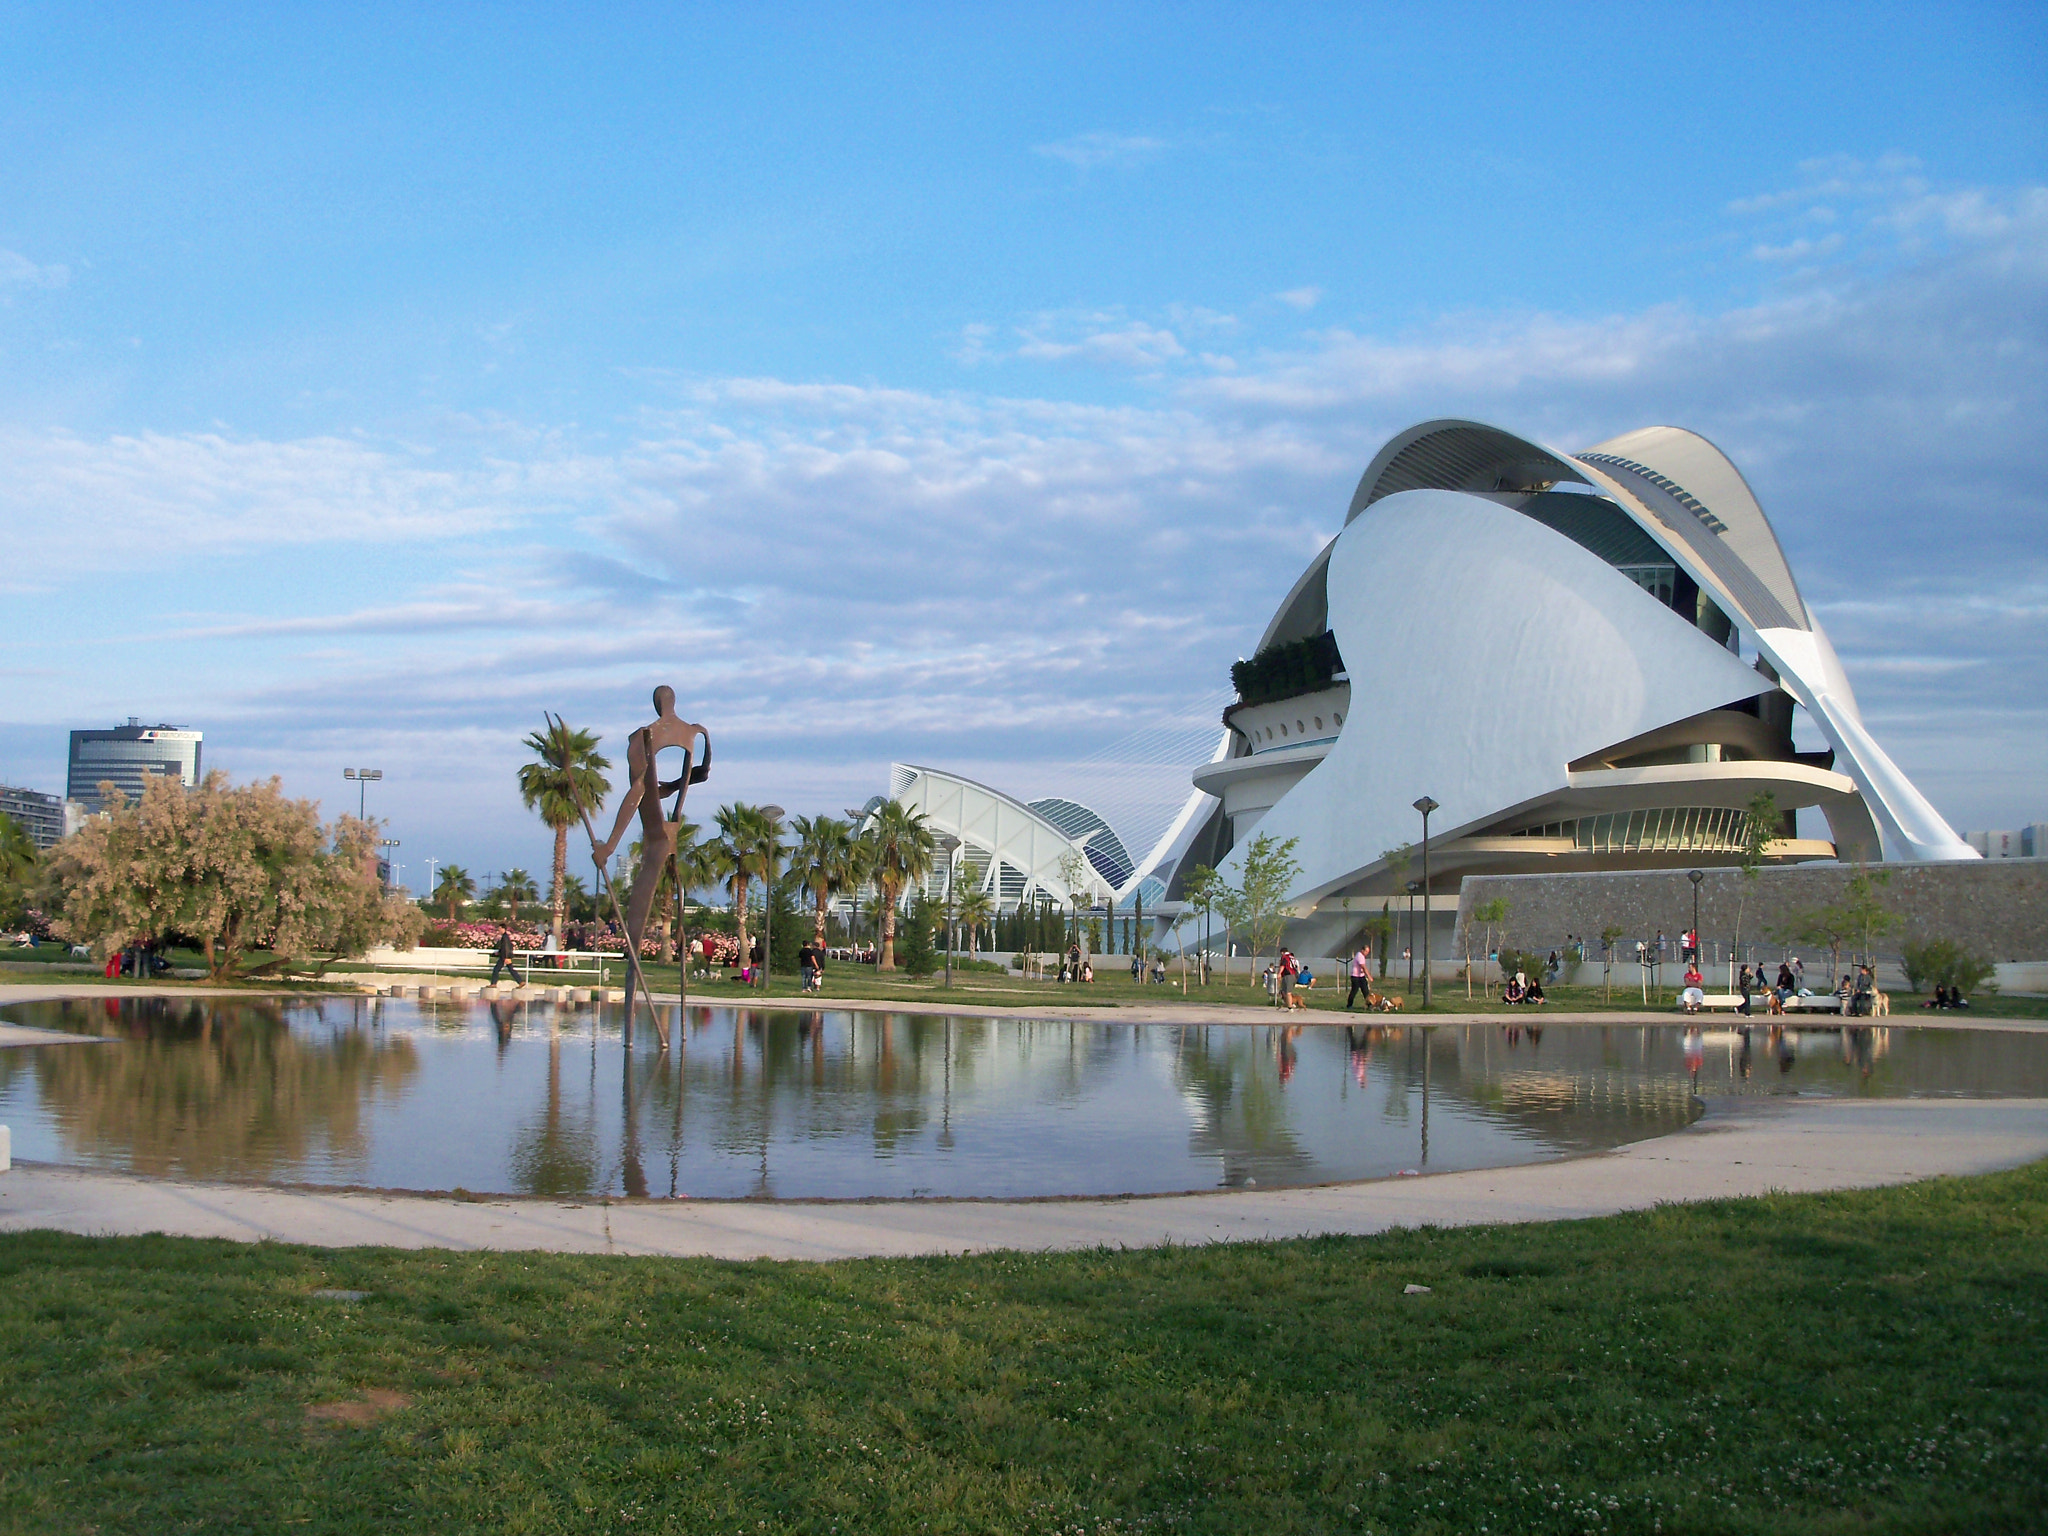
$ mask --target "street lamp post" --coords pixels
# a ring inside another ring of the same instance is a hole
[[[779,842],[780,822],[785,810],[777,804],[759,807],[759,813],[771,834],[764,848],[763,891],[763,961],[761,986],[765,996],[768,991],[772,967],[773,868],[775,850]]]
[[[393,865],[387,853],[384,861],[386,869],[389,873],[384,883],[387,891],[396,886],[395,872],[403,867]],[[394,849],[401,846],[400,840],[394,839],[381,839],[378,846],[385,849]]]
[[[946,945],[944,986],[950,989],[952,976],[953,949],[955,940],[953,915],[954,911],[954,862],[956,853],[961,846],[960,839],[950,834],[945,834],[937,839],[937,846],[946,854]]]
[[[344,768],[344,780],[357,782],[359,786],[359,820],[366,819],[366,786],[368,782],[380,781],[383,776],[382,769],[368,769]]]
[[[1704,878],[1703,870],[1695,869],[1689,872],[1687,877],[1693,888],[1693,918],[1690,936],[1690,941],[1693,954],[1687,958],[1696,966],[1699,942],[1699,900],[1700,888]]]
[[[1412,995],[1415,978],[1415,897],[1422,888],[1420,881],[1409,881],[1406,885],[1406,891],[1409,899],[1407,941],[1404,947],[1407,961],[1407,991]]]
[[[1429,939],[1430,918],[1429,907],[1429,816],[1439,804],[1426,795],[1414,802],[1414,807],[1422,815],[1422,843],[1421,847],[1424,918],[1423,923],[1423,1007],[1427,1009],[1431,1006],[1432,990]]]

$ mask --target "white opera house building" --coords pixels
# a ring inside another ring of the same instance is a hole
[[[1401,899],[1418,869],[1391,867],[1386,853],[1420,840],[1417,798],[1432,798],[1429,905],[1442,932],[1467,874],[1689,867],[1737,862],[1744,807],[1767,790],[1785,816],[1768,861],[1977,859],[1868,732],[1839,659],[1805,602],[1771,525],[1739,470],[1705,438],[1675,427],[1648,427],[1571,454],[1478,423],[1438,419],[1397,434],[1366,468],[1339,533],[1304,569],[1245,663],[1215,759],[1194,771],[1194,797],[1158,867],[1171,910],[1189,868],[1213,864],[1234,882],[1254,831],[1296,841],[1293,946],[1307,954],[1344,953],[1367,912]]]

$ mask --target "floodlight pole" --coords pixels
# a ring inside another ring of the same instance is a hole
[[[384,772],[380,769],[368,769],[344,768],[344,780],[359,783],[359,820],[366,820],[366,786],[368,782],[381,780]]]
[[[954,901],[954,858],[961,845],[959,837],[944,833],[937,841],[937,846],[946,854],[946,945],[944,986],[950,988],[952,982],[954,931],[953,919]]]
[[[766,826],[777,829],[764,845],[763,936],[764,959],[762,969],[762,989],[765,997],[768,991],[772,967],[773,865],[775,851],[779,846],[779,830],[776,826],[784,814],[784,808],[778,805],[769,805],[758,808]]]
[[[1422,839],[1421,850],[1424,917],[1423,922],[1423,1005],[1426,1011],[1431,1005],[1432,991],[1429,938],[1430,921],[1429,860],[1429,815],[1440,806],[1426,794],[1413,803],[1422,816]]]

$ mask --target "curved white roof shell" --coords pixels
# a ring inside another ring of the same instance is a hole
[[[1630,855],[1724,846],[1724,820],[1763,788],[1785,809],[1816,805],[1827,815],[1842,853],[1912,861],[1975,857],[1868,733],[1838,658],[1804,599],[1770,522],[1738,469],[1707,439],[1673,426],[1642,428],[1572,455],[1480,422],[1424,422],[1390,439],[1362,475],[1340,535],[1313,559],[1266,627],[1259,649],[1331,632],[1349,665],[1392,654],[1414,659],[1418,676],[1383,708],[1350,708],[1356,673],[1303,696],[1235,707],[1230,722],[1243,739],[1228,756],[1195,771],[1196,790],[1219,798],[1236,829],[1223,871],[1235,873],[1250,829],[1296,838],[1301,910],[1386,872],[1383,853],[1417,837],[1416,798],[1433,796],[1433,867],[1448,873],[1501,856],[1603,848],[1623,824]],[[1796,702],[1832,746],[1832,759],[1790,751],[1789,721]],[[1776,857],[1834,857],[1838,847],[1786,835]],[[1691,755],[1679,750],[1710,737],[1736,744]]]

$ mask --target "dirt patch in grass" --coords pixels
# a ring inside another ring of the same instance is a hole
[[[411,1406],[413,1400],[405,1394],[387,1389],[367,1389],[357,1397],[307,1405],[305,1415],[309,1425],[339,1425],[349,1427],[367,1427],[386,1415]]]

